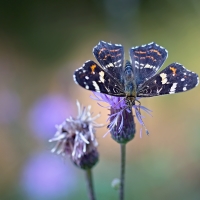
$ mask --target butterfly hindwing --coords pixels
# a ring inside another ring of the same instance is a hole
[[[186,91],[191,89],[197,86],[199,82],[199,78],[197,74],[186,69],[183,65],[177,63],[173,63],[167,67],[158,74],[153,77],[146,82],[140,87],[138,88],[137,95],[139,97],[150,97],[168,94],[172,94]]]
[[[110,74],[119,82],[121,82],[123,78],[122,76],[123,72],[124,55],[124,51],[123,46],[119,44],[115,44],[107,43],[103,41],[100,41],[97,46],[96,45],[93,49],[93,53],[96,58],[102,67],[106,72]]]
[[[89,60],[90,61],[85,62],[85,64],[80,68],[75,71],[74,76],[74,81],[85,89],[93,91],[107,94],[115,96],[125,96],[123,86],[115,81],[112,76],[109,75],[103,68],[98,65],[93,61]]]
[[[143,83],[156,74],[156,73],[160,68],[166,59],[168,55],[168,53],[166,49],[160,46],[153,42],[146,45],[139,46],[131,48],[130,51],[130,59],[131,59],[137,85],[143,84]]]

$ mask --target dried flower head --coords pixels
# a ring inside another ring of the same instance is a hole
[[[65,120],[62,124],[56,125],[57,131],[53,138],[48,141],[51,142],[57,142],[55,147],[51,151],[64,156],[68,155],[75,164],[76,165],[81,168],[84,169],[92,168],[97,162],[99,157],[97,149],[98,144],[95,135],[95,128],[102,127],[102,125],[95,122],[95,120],[99,117],[99,113],[97,116],[93,117],[90,111],[91,106],[85,107],[81,107],[79,102],[77,101],[78,112],[78,116],[76,118],[70,117]]]
[[[126,142],[132,139],[133,139],[135,132],[135,125],[132,110],[131,111],[125,102],[125,101],[124,97],[120,97],[110,96],[105,94],[99,93],[94,93],[94,97],[92,97],[93,99],[98,101],[101,102],[105,102],[109,104],[108,108],[110,109],[111,113],[108,119],[110,122],[109,126],[108,124],[109,132],[110,130],[112,136],[117,142],[122,143]],[[136,118],[137,118],[141,126],[142,126],[140,130],[140,138],[142,134],[142,129],[144,128],[148,136],[149,133],[143,121],[143,117],[140,112],[140,110],[143,110],[149,114],[150,114],[151,111],[145,107],[140,105],[134,105],[133,107],[135,111]],[[103,106],[99,104],[98,102],[99,106]],[[136,99],[139,100],[139,98]]]

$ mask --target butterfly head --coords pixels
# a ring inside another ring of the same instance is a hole
[[[125,102],[128,108],[131,110],[132,108],[135,104],[135,97],[126,97],[125,100]]]
[[[129,65],[130,67],[131,65],[131,64],[129,60],[126,60],[126,62],[125,67]]]

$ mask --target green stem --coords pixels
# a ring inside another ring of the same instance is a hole
[[[89,199],[91,200],[95,200],[96,198],[95,199],[94,189],[93,182],[92,173],[91,169],[87,169],[86,172],[86,176],[88,191]]]
[[[126,152],[126,144],[121,144],[121,170],[120,179],[120,183],[119,198],[120,200],[124,200],[124,190],[125,174],[125,168]]]

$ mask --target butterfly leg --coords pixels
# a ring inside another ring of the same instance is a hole
[[[135,101],[137,101],[139,105],[138,106],[138,110],[141,115],[140,109],[141,103],[139,100],[135,99]]]

